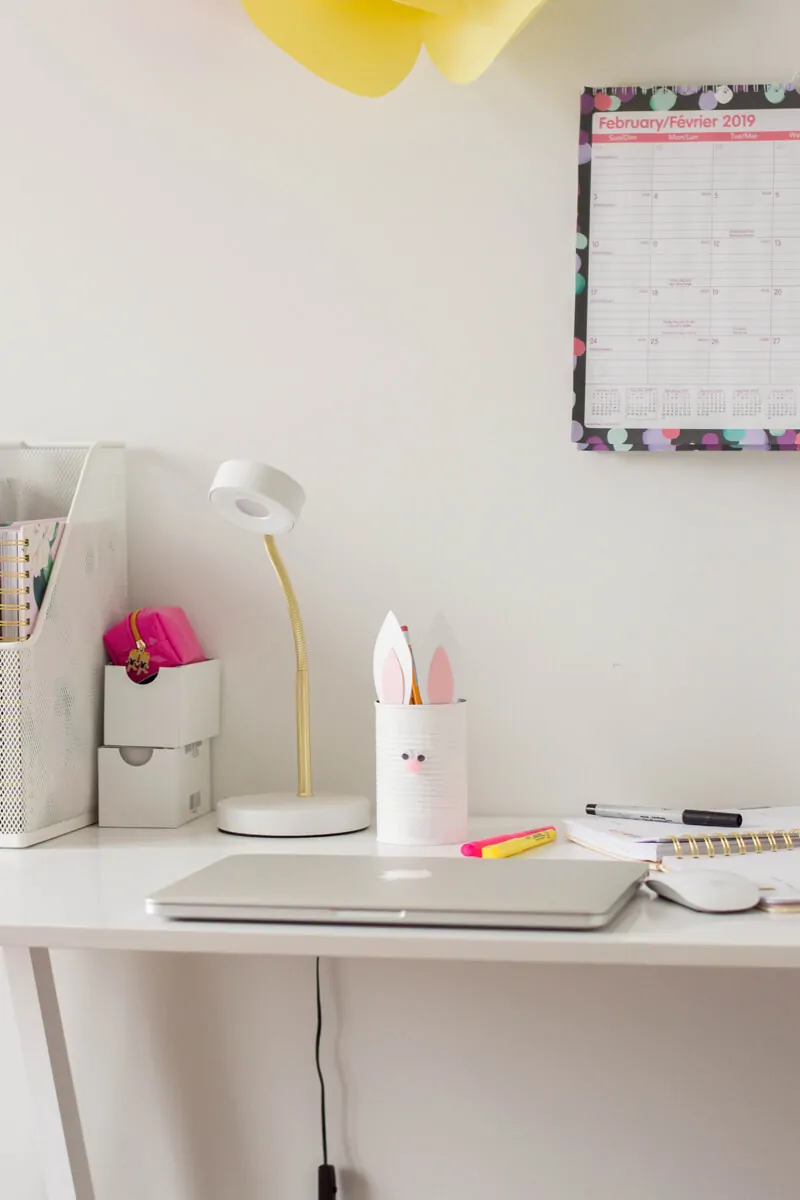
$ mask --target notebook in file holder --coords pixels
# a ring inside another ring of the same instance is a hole
[[[28,547],[28,539],[20,535],[17,530],[0,531],[0,642],[17,641],[27,638],[30,621],[28,606],[24,601],[27,591],[27,583],[30,577]]]
[[[30,520],[0,527],[0,643],[28,641],[45,596],[63,534],[65,521],[61,518]]]
[[[130,610],[127,595],[124,448],[114,445],[0,445],[0,520],[13,523],[41,521],[56,513],[65,516],[64,531],[35,622],[14,637],[15,617],[27,615],[19,610],[9,616],[13,631],[0,639],[0,847],[25,847],[97,821],[97,747],[101,738],[103,672],[106,658],[101,635]],[[25,575],[7,586],[23,586]],[[28,563],[7,563],[25,569]]]

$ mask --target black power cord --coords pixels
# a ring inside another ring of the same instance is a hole
[[[317,1018],[315,1048],[315,1063],[320,1086],[321,1128],[323,1162],[318,1169],[318,1200],[335,1200],[337,1189],[335,1169],[328,1161],[326,1102],[326,1091],[320,1056],[323,1022],[323,1014],[320,977],[320,957],[316,956],[316,1012]]]

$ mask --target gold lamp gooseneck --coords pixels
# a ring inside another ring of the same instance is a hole
[[[294,640],[296,659],[296,716],[298,797],[313,797],[311,762],[310,720],[310,699],[306,642],[301,614],[294,589],[273,535],[264,534],[265,548],[278,578],[286,600]]]
[[[299,518],[305,499],[303,488],[288,475],[265,464],[243,460],[232,460],[220,464],[208,496],[215,509],[233,525],[261,536],[286,600],[296,654],[296,709],[297,791],[225,797],[217,807],[217,823],[221,831],[248,836],[281,837],[329,836],[365,829],[370,824],[370,805],[365,796],[334,794],[315,794],[312,786],[308,655],[303,624],[295,592],[276,542],[275,536],[290,532]]]

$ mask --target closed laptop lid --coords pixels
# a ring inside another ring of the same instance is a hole
[[[149,911],[176,916],[237,919],[233,910],[241,910],[241,919],[270,919],[291,920],[340,920],[374,922],[383,914],[395,920],[401,913],[410,924],[418,914],[427,923],[435,923],[437,914],[452,918],[461,913],[465,924],[478,915],[498,921],[527,914],[589,916],[607,914],[644,875],[642,865],[608,860],[572,860],[534,855],[502,860],[334,855],[241,854],[228,857],[157,892],[148,902]],[[265,915],[254,917],[247,912],[251,909]]]

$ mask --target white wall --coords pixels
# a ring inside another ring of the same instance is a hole
[[[476,86],[458,90],[423,62],[398,92],[377,103],[352,98],[313,79],[267,44],[232,0],[86,0],[36,5],[10,0],[0,8],[0,373],[3,438],[123,438],[130,446],[132,600],[183,603],[226,670],[226,728],[216,756],[217,791],[289,786],[292,772],[292,653],[280,601],[256,543],[216,522],[203,497],[217,460],[241,454],[263,457],[298,475],[308,487],[306,516],[284,548],[304,605],[312,656],[317,784],[368,789],[372,770],[369,644],[389,604],[418,629],[442,606],[467,649],[474,808],[489,811],[572,810],[588,796],[738,802],[796,797],[796,609],[800,571],[794,549],[800,465],[792,455],[579,456],[568,444],[577,93],[581,83],[764,80],[793,74],[800,13],[788,0],[762,7],[744,0],[555,0]],[[337,1159],[353,1168],[343,1200],[439,1200],[442,1196],[625,1200],[646,1183],[651,1200],[673,1197],[678,1161],[694,1164],[688,1195],[753,1200],[757,1156],[769,1197],[794,1195],[790,1128],[798,1056],[793,1021],[800,985],[795,975],[342,963],[335,970],[340,1038],[332,1133]],[[99,1200],[302,1200],[311,1195],[318,1152],[311,1050],[312,963],[62,955],[57,963]],[[24,1083],[4,991],[0,994],[0,1195],[40,1200]],[[752,1050],[723,1052],[744,1035]]]

